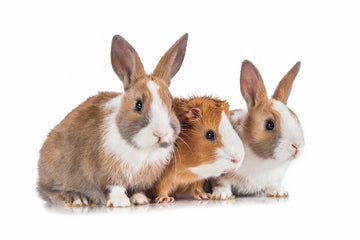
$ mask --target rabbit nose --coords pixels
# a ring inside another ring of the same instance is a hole
[[[153,131],[153,134],[155,137],[162,138],[168,135],[168,134],[165,130],[161,129],[157,129]]]
[[[295,149],[295,151],[294,155],[297,155],[298,151],[298,147],[299,149],[298,145],[294,144],[290,145]]]

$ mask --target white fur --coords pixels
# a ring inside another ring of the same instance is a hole
[[[126,190],[124,187],[118,186],[107,186],[107,187],[110,191],[109,195],[109,199],[107,202],[106,206],[109,207],[111,206],[116,207],[126,207],[131,206],[130,200],[129,199],[126,194]]]
[[[285,195],[286,191],[281,187],[281,183],[291,159],[294,158],[295,149],[290,145],[295,144],[298,146],[298,153],[296,157],[300,155],[303,150],[304,144],[303,132],[300,124],[284,104],[276,100],[273,100],[273,108],[280,113],[281,121],[281,129],[282,135],[280,139],[280,143],[275,150],[275,159],[263,159],[259,157],[245,144],[245,157],[242,165],[236,172],[231,175],[226,176],[219,179],[219,186],[214,188],[213,196],[218,196],[223,197],[231,188],[231,184],[228,184],[230,181],[237,194],[253,194],[264,190],[268,194],[278,193],[280,195]],[[247,112],[243,110],[239,110],[234,112],[231,117],[232,124],[238,120],[244,121],[246,116]],[[234,126],[239,135],[242,136],[242,125]]]
[[[281,186],[277,185],[278,186],[268,186],[265,190],[265,194],[267,195],[281,197],[288,196],[288,192]]]
[[[240,138],[234,129],[229,120],[229,119],[224,112],[222,112],[221,119],[219,126],[219,131],[221,135],[221,139],[223,144],[223,147],[219,148],[217,154],[218,158],[227,158],[234,159],[239,162],[238,163],[237,168],[241,165],[244,158],[245,153],[243,144]]]
[[[294,116],[290,112],[286,106],[281,102],[276,100],[272,100],[273,102],[273,108],[280,113],[281,119],[281,130],[282,134],[279,145],[275,151],[275,158],[281,161],[285,161],[294,158],[295,149],[290,144],[294,144],[298,146],[298,153],[295,157],[300,156],[303,151],[304,144],[304,140],[302,128],[300,124]]]
[[[244,148],[242,142],[233,128],[228,118],[224,112],[222,112],[221,119],[219,126],[219,131],[221,135],[221,139],[223,144],[223,147],[216,149],[216,157],[215,161],[211,164],[202,165],[188,169],[203,179],[211,177],[217,177],[224,173],[234,170],[239,167],[242,163],[244,156]],[[231,162],[232,159],[237,159],[238,163]]]
[[[240,122],[244,121],[247,114],[247,111],[243,110],[237,110],[233,112],[231,116],[230,114],[230,119],[231,123],[233,123],[239,119],[242,121]],[[241,130],[241,125],[237,125],[239,126],[233,126],[237,132],[240,132]]]
[[[219,179],[218,180],[218,186],[213,187],[213,190],[212,197],[215,197],[215,199],[223,199],[221,200],[229,199],[232,195],[231,187],[232,181],[226,178],[221,178]]]
[[[81,199],[79,198],[77,199],[75,199],[72,204],[75,205],[80,205],[80,207],[83,203]]]
[[[135,143],[139,146],[148,147],[152,146],[158,142],[158,137],[154,136],[155,132],[159,132],[163,136],[161,139],[162,142],[169,142],[173,140],[173,136],[174,132],[170,124],[169,114],[166,106],[163,102],[160,96],[158,91],[160,87],[153,81],[148,81],[147,85],[152,97],[152,101],[150,107],[149,125],[141,130],[139,132],[133,139]]]
[[[259,192],[263,190],[268,186],[273,185],[280,185],[287,168],[289,164],[289,161],[278,161],[274,159],[265,159],[261,158],[254,154],[250,148],[245,143],[245,152],[246,152],[244,161],[242,165],[235,175],[233,183],[235,189],[237,189],[237,194],[249,194]]]
[[[136,194],[132,195],[130,199],[131,203],[135,204],[136,205],[140,205],[147,204],[149,203],[149,199],[147,197],[143,192],[138,192],[140,193],[134,193]]]
[[[148,163],[155,164],[160,164],[165,165],[169,160],[171,156],[173,150],[173,146],[166,148],[161,148],[157,146],[154,146],[146,148],[135,148],[124,139],[122,137],[119,132],[118,127],[116,123],[116,117],[120,107],[123,95],[119,95],[111,100],[104,104],[104,107],[112,111],[106,119],[104,127],[104,147],[107,152],[113,154],[117,160],[122,162],[122,164],[126,165],[131,168],[135,170],[139,169]],[[132,180],[131,171],[128,171],[129,182]]]

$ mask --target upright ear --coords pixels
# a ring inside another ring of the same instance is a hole
[[[140,78],[144,76],[145,72],[143,66],[139,57],[135,50],[125,39],[118,35],[115,35],[112,40],[111,55],[111,62],[114,70],[118,76],[123,82],[124,87],[125,91],[129,89],[130,85]]]
[[[297,75],[301,65],[300,61],[296,63],[291,69],[282,79],[279,83],[272,97],[272,98],[277,100],[280,101],[286,105],[287,103],[288,98],[290,94],[294,80]]]
[[[268,100],[268,99],[265,87],[261,76],[259,72],[255,66],[249,61],[248,60],[244,60],[242,64],[241,74],[240,79],[240,86],[241,92],[244,98],[247,103],[248,109],[252,108],[253,107],[257,104]]]
[[[166,52],[160,60],[155,69],[152,75],[158,77],[162,79],[169,85],[170,85],[171,80],[173,77],[178,71],[182,64],[185,55],[188,37],[188,34],[186,33]]]

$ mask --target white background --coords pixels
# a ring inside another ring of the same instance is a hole
[[[359,239],[359,183],[359,148],[360,124],[359,119],[360,15],[358,1],[217,1],[116,1],[21,1],[0,2],[0,46],[1,162],[0,173],[1,195],[0,199],[1,239],[35,238],[40,239],[70,239],[179,238],[205,238],[228,239],[232,237],[244,239],[260,238],[273,239],[323,239],[330,237],[345,239]],[[108,210],[100,209],[90,211],[47,208],[35,193],[38,152],[48,132],[71,110],[88,97],[102,90],[122,91],[122,84],[113,72],[109,58],[111,39],[114,34],[120,34],[130,42],[138,52],[147,72],[151,72],[162,55],[185,32],[189,33],[188,47],[182,68],[173,80],[170,89],[174,96],[188,96],[192,94],[211,94],[228,99],[232,108],[242,108],[246,105],[239,92],[239,77],[241,62],[245,59],[251,60],[260,70],[270,95],[281,78],[299,59],[303,62],[288,104],[299,116],[303,125],[307,145],[303,156],[292,164],[283,183],[290,192],[289,200],[241,199],[230,202],[213,203],[183,202],[168,208],[146,207]]]

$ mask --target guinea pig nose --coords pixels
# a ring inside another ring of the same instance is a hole
[[[232,158],[231,161],[232,163],[236,164],[240,162],[240,161],[234,158]]]

